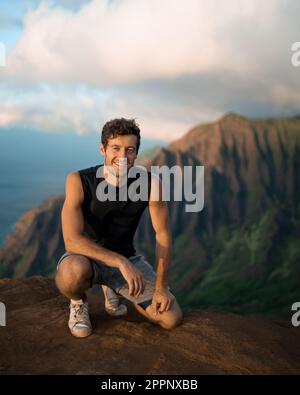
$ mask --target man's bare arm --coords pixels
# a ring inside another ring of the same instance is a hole
[[[167,276],[171,258],[171,247],[172,243],[169,222],[168,208],[166,202],[162,198],[162,192],[160,180],[154,176],[152,179],[150,200],[149,203],[149,211],[152,223],[156,236],[156,273],[157,277],[156,282],[156,289],[163,289],[167,288],[168,284]]]
[[[108,249],[99,245],[83,234],[84,228],[84,219],[81,206],[84,199],[84,193],[79,173],[73,172],[68,175],[66,180],[65,201],[61,212],[62,229],[65,246],[66,251],[85,256],[108,266],[118,268],[128,284],[130,295],[138,296],[144,289],[144,282],[141,274],[127,258],[122,255]]]

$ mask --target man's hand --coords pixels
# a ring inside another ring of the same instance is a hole
[[[169,311],[175,299],[174,295],[170,293],[168,289],[166,288],[161,288],[155,290],[152,300],[152,309],[154,312],[156,316],[158,312],[159,313],[163,313],[165,311]]]
[[[145,283],[142,275],[140,271],[126,258],[123,258],[119,266],[119,269],[121,273],[126,281],[129,287],[129,295],[134,297],[138,297],[141,294],[143,294],[145,287]]]

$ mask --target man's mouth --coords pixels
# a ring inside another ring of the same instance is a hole
[[[130,164],[129,162],[125,162],[113,161],[113,164],[119,168],[126,168],[127,165],[127,168]]]

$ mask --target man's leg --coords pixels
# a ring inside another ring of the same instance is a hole
[[[136,310],[144,316],[150,321],[155,324],[157,324],[166,329],[172,330],[181,324],[183,320],[183,314],[181,309],[178,303],[175,298],[170,310],[160,313],[158,312],[156,316],[151,304],[145,309],[138,304],[134,303]]]
[[[104,297],[105,307],[106,312],[110,315],[115,317],[119,317],[123,316],[127,314],[127,306],[121,303],[120,305],[120,299],[118,295],[110,288],[108,286],[101,284],[103,285],[101,285]]]
[[[67,256],[60,262],[56,276],[55,281],[57,287],[62,294],[68,298],[73,300],[86,299],[85,293],[91,286],[91,280],[93,275],[93,271],[89,260],[86,256],[78,255],[72,254],[74,255]]]
[[[93,270],[90,262],[87,257],[80,255],[73,254],[71,255],[62,257],[58,264],[57,273],[55,280],[57,287],[62,294],[71,300],[70,305],[69,329],[74,336],[82,338],[89,336],[92,332],[92,327],[90,321],[88,310],[88,304],[85,292],[92,286]]]
[[[164,329],[173,329],[181,323],[183,319],[183,314],[175,298],[174,301],[169,311],[155,314],[151,305],[154,292],[155,291],[156,275],[152,267],[143,255],[139,255],[128,258],[142,274],[145,282],[145,286],[144,293],[137,298],[129,295],[128,290],[128,286],[126,283],[117,290],[117,292],[127,299],[131,301],[138,312],[140,313],[153,323],[161,325]]]

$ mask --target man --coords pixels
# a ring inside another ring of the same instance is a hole
[[[131,301],[136,309],[150,321],[167,329],[173,329],[182,322],[182,312],[167,283],[167,274],[171,253],[171,239],[167,206],[161,196],[161,181],[148,172],[148,184],[149,190],[147,200],[132,201],[131,199],[103,200],[101,191],[99,196],[99,183],[105,181],[107,186],[114,187],[119,198],[123,187],[129,187],[136,179],[128,177],[124,185],[124,168],[127,173],[134,165],[140,145],[140,130],[135,121],[122,118],[107,122],[103,127],[101,141],[100,152],[104,157],[104,164],[92,167],[67,174],[65,200],[61,215],[63,235],[66,251],[60,259],[57,266],[56,284],[61,293],[70,299],[70,310],[69,327],[72,334],[77,337],[88,337],[92,332],[88,309],[88,304],[85,292],[95,284],[101,284],[104,292],[106,309],[112,314],[121,315],[125,312],[118,304],[118,294]],[[143,255],[136,255],[133,243],[133,238],[141,216],[148,205],[152,224],[156,235],[156,274]]]

